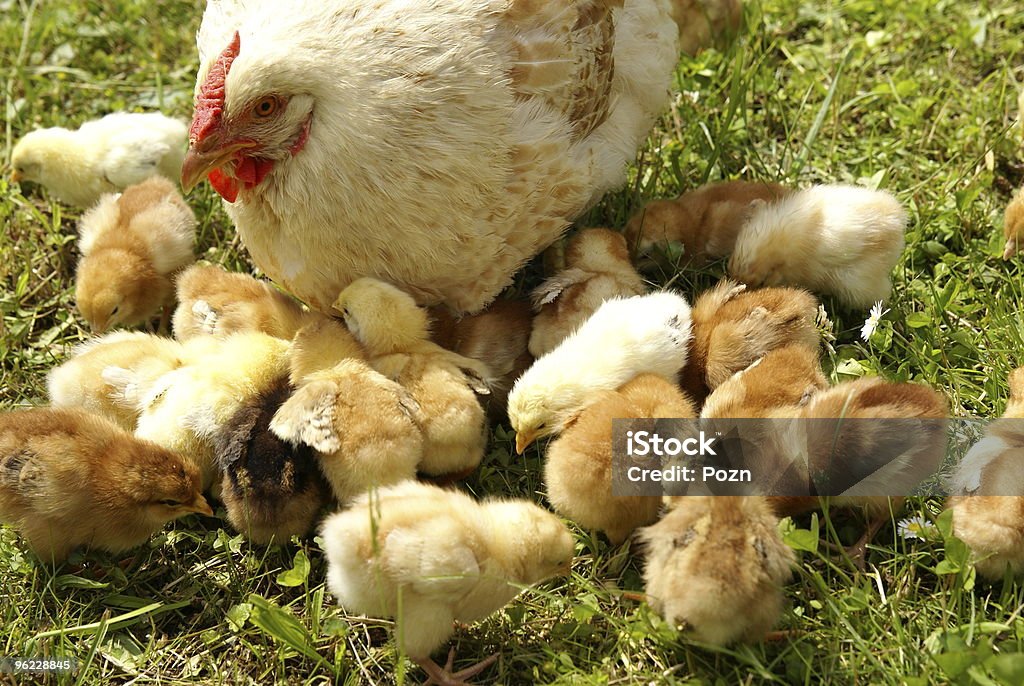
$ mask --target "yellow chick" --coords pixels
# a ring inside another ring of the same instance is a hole
[[[556,348],[536,361],[517,381],[509,397],[508,414],[513,429],[516,433],[516,449],[519,454],[537,438],[558,433],[603,391],[615,390],[639,374],[651,373],[673,380],[686,361],[691,335],[690,307],[683,296],[665,291],[628,298],[615,298],[605,301],[591,317]]]
[[[625,297],[644,294],[647,289],[643,279],[636,271],[631,263],[625,239],[620,233],[606,229],[596,228],[581,231],[571,238],[566,248],[565,268],[541,284],[533,293],[535,312],[529,344],[529,352],[535,357],[540,357],[556,347],[593,314],[604,301],[612,297]]]
[[[218,266],[195,265],[182,272],[177,279],[177,306],[173,318],[174,337],[183,342],[200,335],[223,337],[239,332],[260,332],[280,338],[290,340],[301,327],[323,316],[306,310],[296,301],[277,290],[270,284],[245,274],[229,272]]]
[[[728,257],[733,250],[738,233],[755,208],[763,203],[775,201],[791,193],[791,189],[775,183],[742,181],[738,180],[707,184],[673,199],[652,201],[635,213],[626,224],[625,236],[629,246],[638,256],[647,253],[653,246],[679,242],[683,249],[683,260],[694,266],[700,266],[711,260]]]
[[[822,372],[817,351],[805,345],[796,344],[770,350],[761,358],[745,369],[725,380],[708,397],[701,411],[701,418],[749,418],[770,416],[776,410],[781,408],[806,405],[815,394],[829,386]]]
[[[131,432],[135,429],[138,413],[135,403],[124,395],[125,391],[132,397],[135,389],[117,383],[113,369],[125,370],[133,380],[145,385],[185,363],[185,352],[181,344],[173,340],[141,332],[116,332],[94,339],[75,348],[70,359],[48,373],[48,392],[51,403],[57,407],[80,407],[103,416]]]
[[[868,307],[887,298],[891,290],[890,273],[902,254],[905,231],[908,219],[906,211],[890,193],[852,186],[820,185],[787,196],[775,202],[759,206],[740,230],[727,268],[731,277],[752,286],[796,286],[835,296],[850,307]]]
[[[1004,233],[1006,240],[1003,255],[1003,260],[1009,260],[1020,251],[1022,240],[1024,236],[1024,187],[1021,187],[1014,196],[1006,208],[1004,216]]]
[[[802,345],[817,351],[819,336],[815,324],[818,301],[806,291],[789,288],[770,288],[751,290],[728,279],[723,279],[716,286],[704,293],[696,300],[693,310],[693,341],[688,359],[681,376],[681,386],[695,402],[702,403],[709,393],[735,374],[748,367],[773,349],[789,345]]]
[[[653,609],[671,624],[684,629],[699,641],[716,645],[760,641],[777,622],[783,609],[783,586],[790,579],[795,559],[793,551],[784,544],[778,531],[778,518],[762,497],[724,497],[682,496],[667,499],[672,508],[656,524],[640,530],[639,537],[646,549],[644,572],[645,594]]]
[[[974,554],[976,569],[981,576],[994,580],[1001,579],[1008,567],[1014,575],[1024,573],[1024,485],[1024,421],[1024,368],[1019,368],[1010,374],[1010,398],[1003,416],[988,427],[985,435],[965,456],[949,484],[952,495],[946,506],[952,509],[954,533],[969,546]]]
[[[528,302],[502,299],[494,302],[481,312],[456,318],[449,309],[441,307],[431,308],[433,323],[430,337],[435,343],[466,357],[481,361],[490,371],[489,393],[485,398],[488,413],[494,422],[505,417],[508,394],[517,378],[532,364],[533,358],[527,349],[532,326],[532,311]]]
[[[321,534],[328,563],[327,586],[346,611],[378,617],[396,617],[397,639],[402,652],[424,669],[436,684],[458,684],[495,662],[496,655],[456,674],[437,665],[429,656],[454,633],[453,622],[468,623],[479,621],[502,608],[526,587],[569,572],[574,553],[574,542],[568,530],[555,516],[527,501],[475,501],[462,493],[415,482],[407,482],[360,497],[350,508],[326,519]]]
[[[118,391],[135,399],[139,414],[136,435],[176,451],[199,468],[205,490],[220,478],[216,457],[214,438],[247,401],[269,390],[289,374],[290,342],[257,333],[239,333],[214,343],[202,337],[183,343],[186,354],[197,347],[204,354],[190,355],[189,363],[173,370],[148,383],[124,370],[107,369],[106,377],[123,386],[136,385],[133,392]]]
[[[348,328],[367,351],[371,366],[406,388],[420,408],[423,453],[419,470],[430,476],[462,477],[474,471],[481,461],[487,438],[484,410],[477,398],[477,394],[487,394],[490,372],[483,363],[444,349],[429,340],[427,314],[410,295],[389,284],[370,278],[362,278],[353,282],[340,294],[333,307],[341,314]]]
[[[34,553],[43,561],[62,562],[76,546],[89,546],[117,553],[138,546],[172,520],[190,513],[213,514],[201,493],[200,480],[194,467],[160,446],[136,438],[113,423],[80,409],[64,408],[40,408],[0,414],[0,519],[13,525],[24,536]]]
[[[366,360],[365,350],[342,323],[326,317],[318,317],[298,330],[292,340],[289,377],[291,384],[297,388],[303,385],[311,375],[331,368],[343,361],[351,359]]]
[[[223,471],[220,496],[225,505],[229,523],[256,544],[287,543],[292,536],[305,536],[311,532],[323,508],[330,500],[330,490],[320,471],[317,456],[309,446],[285,441],[271,431],[271,421],[293,390],[284,376],[271,385],[244,399],[212,436],[218,467]]]
[[[187,127],[184,122],[156,113],[112,113],[100,119],[83,124],[76,131],[58,127],[35,130],[25,135],[14,147],[11,158],[13,170],[12,181],[18,183],[26,181],[40,184],[64,203],[87,208],[97,202],[102,194],[117,192],[157,174],[169,179],[179,178],[187,141]]]
[[[603,530],[613,544],[622,543],[637,527],[656,522],[662,499],[656,496],[615,496],[612,491],[613,447],[612,420],[622,418],[692,418],[697,415],[692,404],[674,384],[657,375],[645,374],[636,377],[617,390],[599,392],[594,401],[568,424],[560,436],[548,446],[545,465],[545,478],[549,500],[556,511],[585,528]]]
[[[307,446],[317,452],[317,461],[336,498],[343,505],[372,488],[378,488],[414,478],[423,453],[423,437],[419,428],[420,410],[409,391],[376,371],[357,355],[338,360],[332,367],[306,372],[309,364],[320,344],[330,338],[324,335],[324,329],[337,327],[347,337],[349,332],[337,324],[329,320],[301,329],[293,343],[292,360],[292,380],[298,379],[298,389],[283,403],[269,426],[276,436],[294,445]]]
[[[118,325],[132,326],[144,323],[173,302],[173,279],[176,273],[194,261],[195,216],[171,182],[161,177],[154,177],[129,188],[119,195],[103,195],[97,205],[83,215],[79,227],[79,248],[81,255],[76,274],[76,303],[83,317],[94,331],[101,332]]]

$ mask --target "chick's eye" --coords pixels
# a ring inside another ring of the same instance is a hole
[[[280,103],[278,98],[274,96],[267,96],[256,103],[253,108],[253,113],[258,117],[268,117],[276,112],[279,107]]]
[[[165,499],[160,501],[159,500],[160,504],[170,507],[175,507],[181,505],[181,502],[173,499]]]

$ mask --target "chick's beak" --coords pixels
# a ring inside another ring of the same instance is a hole
[[[19,183],[23,178],[22,174],[16,170],[11,173],[10,179],[12,183]]]
[[[207,516],[213,516],[214,512],[206,500],[202,495],[198,495],[195,501],[188,507],[188,511]]]
[[[1018,239],[1015,237],[1011,237],[1006,241],[1002,258],[1006,260],[1012,259],[1018,252]]]
[[[516,452],[518,455],[522,455],[526,448],[536,440],[536,434],[533,432],[517,432],[516,437]]]
[[[225,143],[213,135],[211,135],[191,145],[184,158],[181,171],[181,184],[183,192],[187,193],[200,183],[202,179],[212,171],[231,161],[240,150],[256,147],[252,141],[235,141]]]

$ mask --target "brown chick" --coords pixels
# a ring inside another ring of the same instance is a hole
[[[177,295],[178,305],[173,316],[173,330],[175,338],[184,341],[200,335],[223,337],[238,332],[260,332],[279,338],[290,340],[302,326],[324,316],[306,310],[296,301],[277,290],[269,283],[245,274],[229,272],[218,266],[195,265],[183,272],[177,280]]]
[[[650,202],[630,218],[624,231],[628,246],[638,255],[646,254],[655,244],[681,243],[683,250],[683,260],[697,267],[711,260],[726,257],[732,252],[738,233],[758,203],[771,202],[793,192],[782,185],[763,182],[728,181],[705,185],[671,200],[657,200]]]
[[[76,546],[84,545],[118,553],[139,545],[174,519],[190,513],[213,514],[202,495],[197,470],[175,454],[152,443],[138,439],[111,422],[77,408],[40,408],[0,414],[0,518],[20,531],[36,555],[44,561],[62,562]]]
[[[952,495],[946,506],[953,510],[953,532],[972,549],[978,573],[991,580],[1000,579],[1008,568],[1016,576],[1024,571],[1024,463],[1024,368],[1018,368],[1010,374],[1010,397],[1003,417],[989,426],[984,437],[965,455],[950,483]]]
[[[94,331],[101,332],[118,325],[134,326],[152,319],[161,309],[170,307],[174,300],[173,281],[176,273],[194,261],[193,245],[197,220],[173,183],[162,177],[155,176],[145,181],[127,188],[119,195],[105,194],[94,207],[82,216],[79,227],[79,248],[81,255],[76,274],[76,303],[83,317]],[[169,312],[165,309],[164,327]]]
[[[696,414],[694,406],[672,383],[657,375],[643,373],[615,391],[604,391],[572,420],[557,439],[549,444],[545,465],[545,477],[549,500],[557,511],[585,528],[603,530],[613,544],[622,543],[636,528],[656,521],[661,504],[659,496],[614,496],[612,490],[613,446],[612,420],[619,418],[694,418]]]
[[[707,397],[701,412],[701,418],[749,418],[770,416],[775,410],[781,408],[806,405],[814,394],[828,387],[828,383],[822,372],[817,350],[808,346],[796,344],[770,350],[761,358],[745,369],[725,380]]]
[[[540,357],[556,347],[593,314],[604,301],[610,298],[640,295],[647,291],[644,281],[632,265],[624,236],[608,229],[595,228],[581,231],[571,238],[566,249],[564,269],[541,284],[533,293],[533,300],[536,311],[529,342],[529,351],[535,357]]]
[[[773,349],[789,345],[802,345],[817,351],[820,339],[815,324],[818,302],[812,295],[803,290],[791,288],[768,288],[753,290],[728,279],[724,279],[697,299],[692,312],[694,333],[690,354],[681,374],[681,387],[698,404],[703,403],[708,393],[740,371],[745,369]]]
[[[504,420],[508,395],[517,378],[534,362],[527,348],[532,326],[532,311],[528,302],[502,299],[494,302],[482,312],[457,318],[446,308],[431,308],[434,321],[431,331],[431,340],[441,346],[464,356],[484,363],[490,371],[489,394],[484,397],[487,411],[492,421]]]
[[[778,411],[775,415],[817,420],[798,424],[804,433],[802,441],[807,451],[793,457],[807,478],[803,486],[793,486],[835,496],[828,499],[834,508],[863,510],[869,522],[865,534],[848,552],[858,564],[863,564],[867,544],[904,499],[877,494],[908,494],[924,480],[938,471],[945,456],[948,403],[938,392],[924,385],[890,382],[877,378],[859,378],[816,393],[805,406]],[[769,501],[781,517],[816,508],[821,504],[817,497],[772,497]]]
[[[344,505],[371,488],[378,488],[414,478],[423,453],[423,438],[419,426],[419,407],[406,389],[371,368],[360,356],[342,358],[329,368],[307,372],[311,358],[318,357],[323,364],[328,357],[313,354],[329,337],[322,334],[325,329],[337,327],[348,337],[346,329],[333,322],[306,327],[298,333],[293,343],[292,380],[300,386],[278,411],[269,427],[275,435],[293,445],[306,446],[316,451],[316,460],[338,501]]]
[[[644,574],[646,600],[666,621],[691,633],[697,640],[716,645],[760,641],[777,622],[783,609],[783,585],[789,580],[795,560],[794,552],[783,543],[777,528],[778,519],[764,498],[683,496],[668,499],[672,508],[656,524],[640,530],[639,537],[646,547]]]
[[[217,463],[222,472],[221,496],[227,511],[227,518],[234,528],[256,544],[287,543],[292,536],[304,536],[311,532],[321,511],[330,500],[330,490],[319,469],[317,457],[312,449],[304,444],[285,441],[271,431],[271,422],[275,414],[290,396],[292,389],[286,378],[282,377],[268,387],[245,399],[213,437]]]
[[[58,407],[80,407],[103,416],[132,432],[135,428],[139,412],[123,395],[125,389],[114,383],[111,374],[103,374],[109,368],[124,369],[144,384],[150,383],[160,376],[184,364],[185,355],[183,347],[177,341],[142,332],[115,332],[92,340],[75,348],[70,359],[48,373],[48,392],[51,403]]]
[[[680,29],[680,49],[688,55],[695,55],[708,46],[738,29],[742,20],[742,0],[671,0],[670,5],[672,15]]]
[[[485,414],[476,394],[487,394],[490,371],[483,363],[447,350],[428,340],[427,311],[417,306],[413,298],[392,285],[370,278],[353,281],[340,295],[333,306],[343,317],[348,328],[367,351],[371,367],[405,387],[419,406],[424,444],[419,470],[427,475],[459,478],[473,472],[481,461],[486,443]]]
[[[1004,216],[1004,233],[1006,240],[1003,255],[1003,260],[1009,260],[1019,252],[1024,242],[1024,187],[1021,187],[1014,196],[1006,208]]]

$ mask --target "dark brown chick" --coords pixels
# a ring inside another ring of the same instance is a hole
[[[696,403],[702,404],[707,395],[730,377],[753,364],[771,350],[790,345],[802,345],[814,350],[819,347],[819,336],[815,324],[818,302],[809,292],[792,288],[768,288],[753,290],[728,279],[724,279],[697,299],[692,312],[693,332],[690,354],[681,374],[681,387]]]
[[[315,451],[307,445],[288,443],[270,431],[269,426],[276,412],[291,394],[292,389],[287,380],[282,378],[262,392],[248,398],[214,438],[215,452],[218,464],[223,473],[221,497],[227,510],[228,519],[234,528],[256,544],[287,543],[291,536],[304,536],[312,530],[320,512],[330,499],[330,490],[320,471]]]
[[[201,492],[198,471],[171,451],[139,439],[107,420],[77,408],[40,408],[0,414],[0,517],[22,533],[34,553],[43,561],[61,562],[77,546],[87,546],[118,553],[138,546],[172,520],[190,513],[213,514]]]

